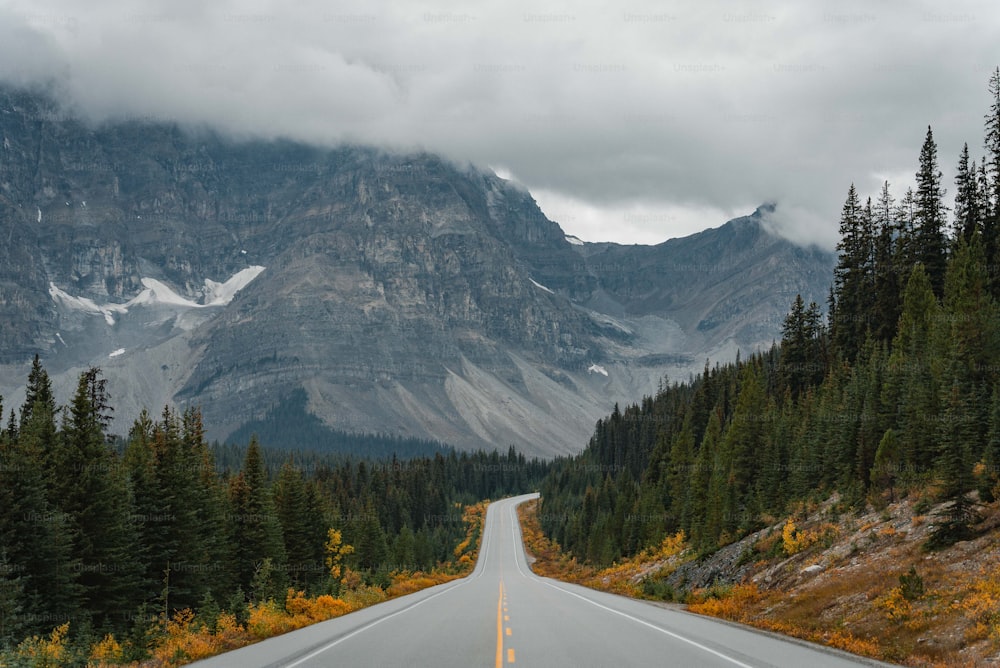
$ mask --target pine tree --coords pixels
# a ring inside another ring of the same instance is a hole
[[[70,553],[71,546],[66,517],[50,500],[51,473],[48,468],[46,453],[52,451],[56,442],[55,406],[48,377],[36,356],[29,379],[26,400],[19,429],[8,429],[3,446],[0,450],[0,546],[6,546],[6,553],[12,564],[20,572],[26,607],[33,613],[32,617],[46,620],[45,625],[28,624],[24,632],[35,633],[49,630],[52,621],[71,619],[79,613],[82,602],[76,580],[79,570]]]
[[[889,366],[891,372],[884,391],[884,404],[897,407],[894,423],[899,426],[898,434],[908,474],[925,476],[930,473],[936,445],[936,431],[933,427],[938,411],[937,382],[931,370],[931,359],[933,355],[932,339],[935,326],[942,322],[940,309],[922,265],[917,264],[912,271],[904,293],[904,302],[897,335],[893,343]]]
[[[985,145],[987,156],[984,162],[989,184],[988,195],[990,200],[994,223],[994,227],[998,226],[997,216],[1000,211],[1000,67],[996,67],[991,75],[988,86],[991,102],[989,109],[985,117]]]
[[[943,312],[938,327],[937,342],[942,364],[950,365],[952,374],[956,375],[964,387],[991,386],[993,379],[991,370],[1000,365],[1000,311],[989,292],[985,256],[978,231],[967,241],[960,241],[948,266],[942,308]],[[982,423],[986,422],[984,413]]]
[[[887,354],[884,347],[870,338],[866,343],[863,355],[863,363],[857,365],[853,379],[856,383],[859,422],[855,438],[855,480],[861,489],[868,489],[871,482],[871,471],[875,463],[878,448],[887,426],[884,422],[885,411],[882,404],[883,390],[883,372],[887,364]]]
[[[978,177],[978,186],[982,219],[984,251],[991,269],[989,282],[991,293],[995,299],[1000,299],[1000,270],[997,265],[1000,260],[1000,68],[996,68],[991,75],[988,86],[991,102],[989,109],[985,117],[985,144],[986,154],[981,161]]]
[[[364,506],[359,518],[353,535],[356,536],[354,543],[359,568],[366,570],[373,571],[381,566],[386,560],[388,549],[384,532],[372,501],[369,499]],[[593,517],[591,523],[597,518]]]
[[[673,438],[668,459],[666,465],[667,469],[665,483],[672,516],[676,518],[683,524],[686,520],[689,512],[687,491],[691,475],[691,470],[695,463],[695,441],[692,422],[694,413],[689,409],[685,414],[680,432]]]
[[[916,176],[917,188],[915,206],[917,259],[923,264],[935,294],[939,296],[943,293],[944,279],[946,269],[947,249],[944,230],[946,220],[943,199],[946,192],[943,188],[941,182],[943,176],[938,167],[937,156],[937,147],[929,126],[920,155],[920,166]]]
[[[269,560],[268,570],[275,564],[284,564],[286,560],[280,525],[274,507],[260,446],[254,436],[248,446],[242,469],[230,483],[229,495],[232,511],[230,523],[238,585],[245,591],[253,591],[254,576],[260,577],[265,560]],[[283,583],[283,573],[270,571],[268,575],[274,580],[267,585],[280,589],[276,583]]]
[[[784,507],[787,491],[788,473],[790,466],[789,444],[792,433],[792,408],[793,402],[790,393],[786,392],[779,412],[772,397],[769,401],[767,413],[774,418],[768,421],[769,427],[766,431],[765,447],[760,456],[762,462],[760,474],[755,482],[756,505],[763,513],[780,513]]]
[[[197,606],[206,596],[226,594],[231,583],[228,577],[227,556],[223,548],[222,498],[215,480],[212,459],[204,443],[199,412],[193,409],[186,411],[182,419],[168,407],[164,407],[161,422],[154,423],[144,410],[130,431],[124,457],[125,465],[134,484],[134,495],[146,586],[151,587],[162,579],[165,569],[170,568],[169,606],[172,611]]]
[[[278,518],[281,525],[285,551],[287,558],[289,579],[296,588],[302,588],[311,574],[315,572],[314,549],[309,524],[307,491],[301,472],[289,461],[282,466],[274,486],[274,500]]]
[[[921,262],[917,239],[916,196],[912,188],[908,188],[895,207],[893,218],[897,234],[896,247],[896,262],[903,285],[916,262]]]
[[[899,317],[902,287],[898,253],[896,246],[897,224],[895,220],[895,205],[886,180],[883,184],[874,212],[875,245],[874,254],[874,307],[875,325],[871,333],[877,342],[890,343],[895,335]]]
[[[784,386],[788,387],[795,399],[805,388],[820,383],[824,369],[823,359],[821,318],[818,305],[812,301],[807,309],[800,295],[797,295],[790,311],[783,322],[780,352],[780,366]]]
[[[140,602],[139,581],[139,564],[132,552],[137,543],[132,500],[122,466],[106,442],[106,430],[110,422],[111,409],[105,381],[96,367],[81,373],[76,392],[61,431],[61,442],[56,455],[56,500],[70,519],[73,538],[73,555],[80,560],[79,583],[96,628],[120,629],[124,627],[122,612],[131,610]]]
[[[962,240],[968,243],[976,232],[980,232],[981,216],[979,209],[980,199],[978,191],[977,170],[975,162],[969,163],[968,143],[965,143],[960,157],[955,178],[956,192],[954,208],[953,238],[955,242]]]
[[[693,543],[701,548],[705,548],[715,543],[721,530],[721,509],[718,505],[719,499],[710,496],[709,492],[714,473],[717,453],[722,434],[721,409],[717,407],[710,411],[706,427],[690,477],[690,483],[687,491],[690,523],[686,528],[692,539]]]
[[[975,507],[969,496],[974,487],[969,445],[973,437],[972,422],[966,396],[957,380],[952,384],[947,396],[940,437],[940,450],[938,462],[942,485],[941,500],[948,504],[935,526],[927,547],[934,548],[944,547],[972,536],[972,526],[977,518]]]
[[[840,225],[841,239],[837,247],[839,257],[834,276],[834,293],[831,303],[831,333],[836,352],[849,361],[853,359],[863,342],[865,333],[869,326],[871,294],[874,286],[873,256],[874,252],[873,213],[870,205],[862,207],[853,183],[843,207]]]
[[[223,567],[231,553],[231,546],[227,539],[225,516],[227,506],[226,489],[219,479],[215,457],[207,442],[200,409],[191,406],[181,415],[182,440],[185,453],[193,472],[191,503],[197,518],[197,548],[193,554],[214,566],[208,569],[201,569],[202,577],[197,584],[199,590],[208,590],[219,600],[236,586],[235,576],[228,567]]]

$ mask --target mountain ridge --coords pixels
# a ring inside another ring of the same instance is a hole
[[[764,230],[757,213],[703,233],[653,246],[571,243],[558,223],[547,219],[527,191],[493,174],[426,153],[406,154],[354,146],[324,149],[280,141],[239,143],[172,125],[135,122],[93,128],[52,113],[42,100],[0,90],[0,240],[0,313],[6,324],[0,331],[1,393],[18,393],[27,360],[40,353],[58,386],[70,387],[78,370],[94,363],[104,368],[122,420],[164,404],[201,405],[216,439],[262,417],[275,400],[303,388],[311,411],[334,429],[434,439],[465,448],[516,445],[527,453],[547,456],[581,450],[593,423],[615,402],[630,401],[654,390],[665,374],[686,375],[710,358],[727,359],[737,350],[769,345],[794,294],[820,300],[831,278],[832,255],[801,248]],[[249,267],[266,267],[222,304],[198,310],[178,305],[152,304],[106,323],[55,302],[50,289],[100,304],[125,304],[155,280],[190,302]]]

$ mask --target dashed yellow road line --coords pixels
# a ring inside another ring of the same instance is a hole
[[[510,627],[507,627],[506,630],[506,636],[510,637],[511,635],[511,631]]]
[[[514,649],[510,647],[507,651],[507,662],[513,664],[511,663],[515,663],[515,658]]]
[[[501,579],[499,587],[500,594],[498,600],[497,629],[496,668],[502,668],[503,664],[503,616],[502,612],[503,600],[503,583]]]

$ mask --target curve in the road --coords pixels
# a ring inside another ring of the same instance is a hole
[[[477,666],[612,667],[666,665],[743,667],[788,666],[818,668],[872,665],[876,662],[796,641],[789,641],[743,627],[534,575],[528,566],[515,509],[519,503],[538,496],[534,494],[493,502],[487,512],[478,562],[470,576],[352,613],[193,664],[201,668],[236,666],[242,668],[344,666]]]

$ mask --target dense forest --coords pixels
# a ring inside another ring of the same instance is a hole
[[[416,438],[408,438],[387,434],[363,434],[346,432],[333,429],[324,424],[321,419],[307,410],[307,396],[305,390],[300,388],[291,392],[270,408],[262,418],[253,420],[243,425],[227,437],[226,443],[245,445],[254,436],[266,447],[270,444],[280,445],[281,450],[302,450],[346,454],[368,458],[378,458],[432,456],[439,453],[446,455],[453,449],[439,442]]]
[[[467,536],[463,505],[537,488],[547,466],[515,453],[437,453],[433,457],[362,459],[326,453],[265,451],[254,438],[243,448],[207,444],[199,410],[164,410],[158,418],[142,413],[124,439],[109,436],[112,411],[106,383],[96,367],[84,372],[69,406],[57,407],[47,373],[36,357],[28,379],[25,402],[0,431],[0,648],[10,647],[28,635],[46,632],[69,620],[82,643],[108,632],[141,639],[156,623],[180,610],[227,610],[241,617],[249,603],[284,598],[288,586],[311,595],[337,592],[341,581],[331,575],[331,554],[340,568],[372,586],[387,586],[391,573],[427,570],[456,560],[455,547]]]
[[[863,202],[852,184],[840,217],[839,257],[825,318],[819,306],[796,299],[784,321],[780,344],[729,364],[708,367],[689,383],[665,383],[657,395],[600,420],[586,450],[577,457],[557,461],[542,487],[541,524],[546,534],[572,553],[595,564],[608,564],[682,530],[703,555],[791,512],[799,503],[840,494],[842,508],[887,503],[902,494],[917,493],[926,503],[945,502],[928,548],[943,546],[969,536],[976,517],[976,503],[992,501],[1000,491],[1000,123],[1000,67],[989,80],[990,105],[985,124],[985,158],[971,163],[967,144],[958,159],[950,224],[933,131],[928,127],[919,155],[916,186],[895,200],[888,183]]]

